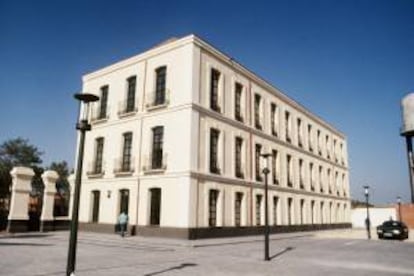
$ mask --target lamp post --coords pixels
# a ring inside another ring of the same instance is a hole
[[[368,239],[371,239],[370,226],[369,206],[369,186],[364,186],[364,192],[366,201],[366,205],[367,215],[365,223],[366,223],[367,233]]]
[[[74,276],[76,257],[77,238],[78,226],[79,201],[80,197],[80,191],[82,171],[83,161],[84,148],[85,136],[86,131],[91,130],[91,126],[88,121],[90,105],[91,102],[99,101],[99,97],[95,95],[85,93],[83,94],[74,94],[75,99],[80,100],[80,119],[76,125],[76,129],[80,131],[78,154],[78,158],[77,162],[75,182],[73,205],[72,212],[72,216],[70,230],[70,236],[68,254],[66,273],[67,276]]]
[[[399,195],[397,198],[398,207],[399,217],[399,221],[402,221],[401,205],[401,198]]]
[[[264,231],[265,237],[265,248],[264,246],[265,251],[265,255],[264,259],[265,261],[269,261],[270,260],[269,253],[269,232],[270,232],[268,220],[268,175],[270,171],[268,168],[268,164],[269,160],[268,158],[272,155],[269,153],[261,154],[261,155],[265,160],[265,166],[263,170],[263,173],[265,177],[265,227]]]

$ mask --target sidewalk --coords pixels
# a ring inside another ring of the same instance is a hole
[[[366,229],[360,228],[352,228],[350,229],[326,230],[324,231],[313,232],[315,238],[332,238],[353,239],[367,239],[367,233]],[[408,242],[414,242],[414,229],[410,229],[409,231],[409,238],[404,241]],[[371,229],[371,239],[374,240],[378,240],[378,237],[375,229]]]

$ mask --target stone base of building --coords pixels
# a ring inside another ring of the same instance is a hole
[[[92,232],[105,233],[116,233],[120,231],[120,227],[119,224],[114,224],[94,223],[81,223],[80,221],[79,226],[79,230],[84,231]],[[127,229],[127,233],[132,236],[137,235],[136,230],[137,229],[135,225],[128,225]]]
[[[12,233],[27,232],[28,230],[28,220],[8,220],[7,227],[7,232]]]
[[[48,220],[46,221],[41,221],[40,224],[40,232],[57,231],[65,230],[69,230],[70,226],[70,220]]]
[[[241,236],[262,235],[264,232],[264,226],[231,227],[185,228],[164,227],[150,226],[140,226],[128,225],[128,233],[131,235],[147,236],[173,238],[186,239],[192,240],[209,238],[230,237]],[[297,225],[292,225],[270,226],[270,234],[306,231],[352,228],[351,223],[339,223],[337,224],[319,224]],[[117,225],[112,224],[84,223],[79,223],[79,230],[106,233],[112,233],[117,232]]]

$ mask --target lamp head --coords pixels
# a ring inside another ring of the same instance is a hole
[[[365,195],[368,195],[369,193],[369,186],[364,186],[364,191]]]
[[[398,195],[397,200],[398,204],[402,203],[401,202],[401,197],[399,196]]]
[[[83,121],[87,121],[89,113],[90,103],[95,102],[99,100],[99,97],[95,95],[87,93],[79,93],[74,95],[74,98],[80,101],[82,114],[80,114],[80,120]]]

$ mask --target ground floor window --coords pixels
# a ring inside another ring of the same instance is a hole
[[[243,196],[243,193],[239,192],[236,193],[235,202],[235,226],[241,226],[241,208]]]
[[[292,224],[292,220],[293,206],[292,207],[293,203],[292,205],[293,200],[292,198],[288,198],[288,225],[291,225]]]
[[[210,190],[209,193],[209,225],[210,227],[214,227],[217,226],[217,204],[218,194],[218,190]]]
[[[304,224],[305,210],[305,201],[306,200],[302,199],[300,201],[300,223],[303,224]]]
[[[92,222],[95,223],[99,221],[99,214],[100,196],[100,191],[92,191]]]
[[[262,195],[256,195],[256,224],[257,226],[261,225],[261,207],[262,199]]]
[[[123,189],[119,191],[120,195],[120,213],[125,212],[123,213],[128,214],[129,204],[129,190],[127,189]]]
[[[273,197],[273,225],[277,225],[277,217],[278,203],[278,199],[279,201],[278,197],[274,196],[276,197]]]
[[[159,188],[154,188],[150,189],[150,225],[160,225],[160,221],[161,203],[161,189]]]

